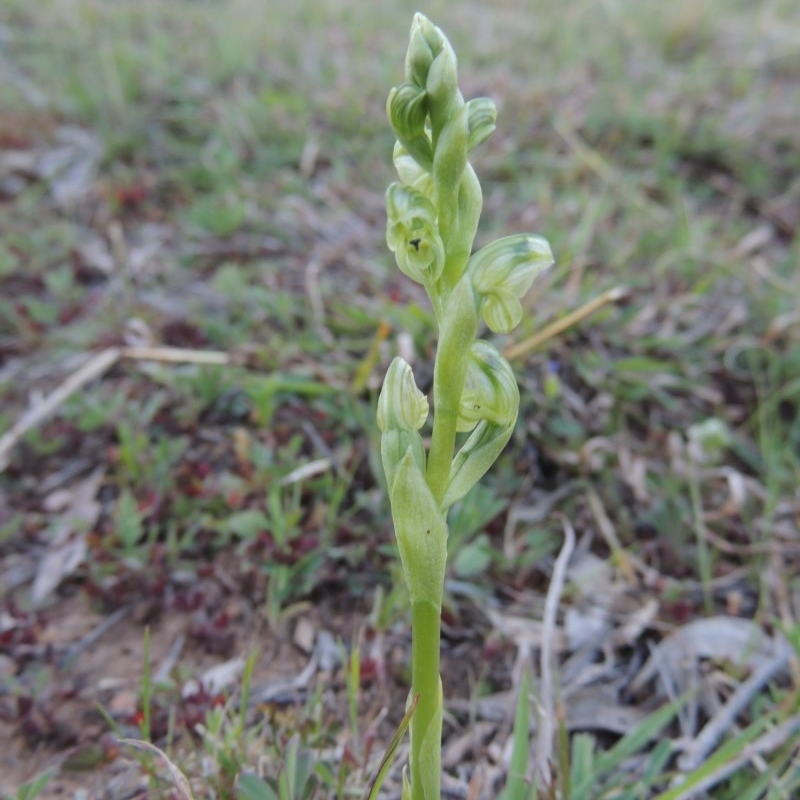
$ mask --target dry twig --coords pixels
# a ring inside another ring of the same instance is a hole
[[[744,746],[735,756],[728,760],[704,778],[691,784],[683,791],[670,790],[659,797],[669,798],[669,800],[688,800],[699,796],[707,790],[715,786],[736,772],[749,761],[777,749],[794,737],[800,732],[800,715],[795,715],[749,744]]]
[[[92,356],[75,372],[68,377],[59,387],[23,415],[0,439],[0,471],[4,471],[9,464],[10,451],[24,435],[44,420],[75,392],[87,383],[106,372],[120,358],[121,348],[111,347]]]
[[[620,301],[629,295],[629,291],[626,287],[618,286],[606,291],[564,316],[548,325],[527,339],[506,348],[504,352],[505,357],[509,360],[526,354],[553,338],[597,311],[607,304]]]
[[[91,356],[80,368],[70,375],[51,393],[24,414],[0,438],[0,472],[6,469],[10,462],[10,454],[13,448],[26,433],[41,423],[73,394],[91,381],[100,377],[121,358],[179,363],[191,363],[203,365],[224,365],[234,363],[231,355],[225,352],[215,351],[202,351],[165,347],[110,347]]]
[[[787,642],[781,641],[774,657],[764,663],[746,680],[739,685],[722,708],[706,724],[700,733],[687,747],[678,762],[678,767],[684,772],[690,772],[700,766],[723,735],[732,728],[738,715],[744,711],[755,696],[770,681],[786,669],[793,651]]]

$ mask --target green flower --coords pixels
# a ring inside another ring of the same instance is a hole
[[[415,189],[427,197],[432,198],[434,193],[433,177],[430,172],[423,168],[419,163],[405,148],[398,140],[393,151],[393,162],[401,183]]]
[[[422,192],[399,183],[393,183],[389,188],[386,195],[387,215],[387,243],[390,250],[394,252],[398,265],[402,272],[415,281],[424,285],[434,282],[440,277],[444,266],[445,256],[444,246],[439,234],[436,214],[433,204]]]
[[[392,89],[387,100],[387,115],[398,139],[412,156],[422,165],[428,167],[432,166],[433,152],[429,133],[426,126],[428,115],[428,96],[425,89],[412,83],[406,83]]]
[[[499,239],[483,248],[473,255],[468,262],[467,271],[471,277],[475,291],[479,298],[479,311],[489,328],[496,333],[508,333],[518,324],[522,316],[520,300],[537,276],[555,262],[549,245],[542,237],[531,235],[514,235]]]
[[[472,344],[463,392],[461,398],[457,430],[462,432],[472,430],[480,421],[485,420],[499,426],[505,426],[516,419],[519,403],[519,391],[511,366],[488,341],[478,340]]]
[[[410,83],[406,83],[392,89],[387,100],[387,110],[390,120],[398,135],[407,138],[413,138],[423,134],[425,129],[425,123],[428,111],[427,104],[427,92],[422,88]]]

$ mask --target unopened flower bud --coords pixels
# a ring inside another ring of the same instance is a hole
[[[468,147],[470,151],[486,140],[494,133],[496,126],[497,109],[493,101],[488,98],[476,98],[467,102],[468,130]]]
[[[428,399],[418,388],[415,382],[412,369],[408,363],[400,357],[395,357],[388,370],[378,399],[377,420],[380,431],[385,432],[395,429],[418,431],[426,421],[429,411]]]
[[[462,431],[471,431],[479,421],[486,420],[494,424],[505,426],[516,419],[519,406],[519,390],[511,366],[489,342],[478,339],[471,347],[464,388],[461,398],[457,430]]]
[[[423,134],[427,112],[427,94],[424,88],[411,83],[405,83],[391,90],[387,102],[387,113],[390,121],[399,138],[412,139]]]
[[[421,13],[416,13],[412,22],[409,45],[406,57],[405,67],[407,80],[421,87],[425,87],[429,70],[434,59],[441,50],[443,36],[442,32]]]
[[[407,152],[424,168],[430,170],[433,162],[433,152],[430,135],[427,128],[428,104],[428,97],[424,88],[411,83],[406,83],[392,89],[387,100],[387,114],[396,136]]]
[[[419,431],[427,418],[429,411],[428,401],[424,394],[417,388],[411,367],[402,358],[397,357],[392,362],[388,370],[378,399],[377,416],[378,427],[381,431],[381,456],[388,487],[391,493],[398,467],[405,457],[409,455],[420,471],[425,471],[425,449]]]
[[[399,267],[403,273],[417,282],[426,285],[439,279],[444,266],[445,250],[438,229],[436,212],[431,201],[421,192],[399,183],[393,183],[389,188],[386,195],[387,217],[387,243],[390,250],[394,252]]]
[[[479,298],[479,311],[489,328],[496,333],[508,333],[518,324],[522,316],[520,300],[537,276],[555,262],[549,245],[542,237],[530,235],[515,235],[499,239],[483,248],[473,255],[468,262],[467,271],[471,277],[474,289]]]
[[[442,50],[434,59],[429,70],[426,85],[427,94],[429,99],[429,108],[433,130],[437,131],[465,104],[458,88],[457,61],[455,54],[447,39],[443,37]]]

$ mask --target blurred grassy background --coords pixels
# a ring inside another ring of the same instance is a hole
[[[389,87],[399,82],[414,4],[397,3],[218,1],[3,0],[0,26],[0,430],[11,426],[36,392],[45,392],[74,370],[79,354],[125,340],[235,352],[240,363],[226,370],[127,364],[72,399],[42,428],[27,435],[6,473],[0,524],[4,557],[46,542],[52,515],[42,510],[45,488],[99,463],[107,467],[104,516],[78,584],[110,606],[163,590],[176,570],[196,576],[220,552],[236,553],[229,568],[273,622],[295,601],[341,595],[368,605],[376,584],[389,588],[393,548],[375,460],[372,407],[384,368],[399,347],[414,348],[423,380],[434,343],[434,325],[424,301],[394,267],[384,242],[383,190],[392,179],[392,138],[383,109]],[[794,0],[494,2],[431,3],[422,10],[447,33],[459,57],[462,92],[493,97],[499,107],[498,132],[473,158],[486,198],[478,242],[527,229],[550,239],[558,264],[527,299],[530,312],[511,345],[606,290],[625,285],[628,299],[515,360],[524,399],[518,432],[493,477],[452,515],[453,575],[487,594],[543,589],[562,526],[546,511],[554,498],[600,555],[630,556],[661,574],[672,593],[662,602],[660,622],[671,624],[728,607],[727,577],[742,575],[740,613],[791,626],[800,610],[796,543],[800,477],[798,265],[800,261],[800,8]],[[297,483],[292,470],[312,460],[327,460],[328,470]]]

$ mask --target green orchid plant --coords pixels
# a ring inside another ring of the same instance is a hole
[[[465,496],[495,461],[511,437],[519,409],[519,390],[511,367],[492,343],[477,338],[482,321],[494,333],[508,334],[522,319],[521,299],[537,275],[554,263],[550,248],[545,239],[531,234],[505,237],[471,253],[482,207],[482,189],[469,160],[470,152],[495,132],[496,107],[487,97],[465,101],[458,89],[456,55],[442,31],[421,14],[414,15],[405,67],[406,82],[390,91],[386,109],[397,140],[392,157],[400,180],[387,190],[387,241],[401,271],[426,289],[440,330],[433,381],[433,424],[428,452],[420,432],[429,415],[428,398],[417,388],[411,366],[399,356],[390,364],[378,402],[377,419],[381,434],[381,452],[400,557],[412,608],[412,684],[410,697],[416,705],[410,720],[411,750],[408,774],[404,773],[403,800],[440,800],[443,700],[440,675],[440,618],[446,569],[448,508]],[[458,434],[468,434],[459,448]]]

